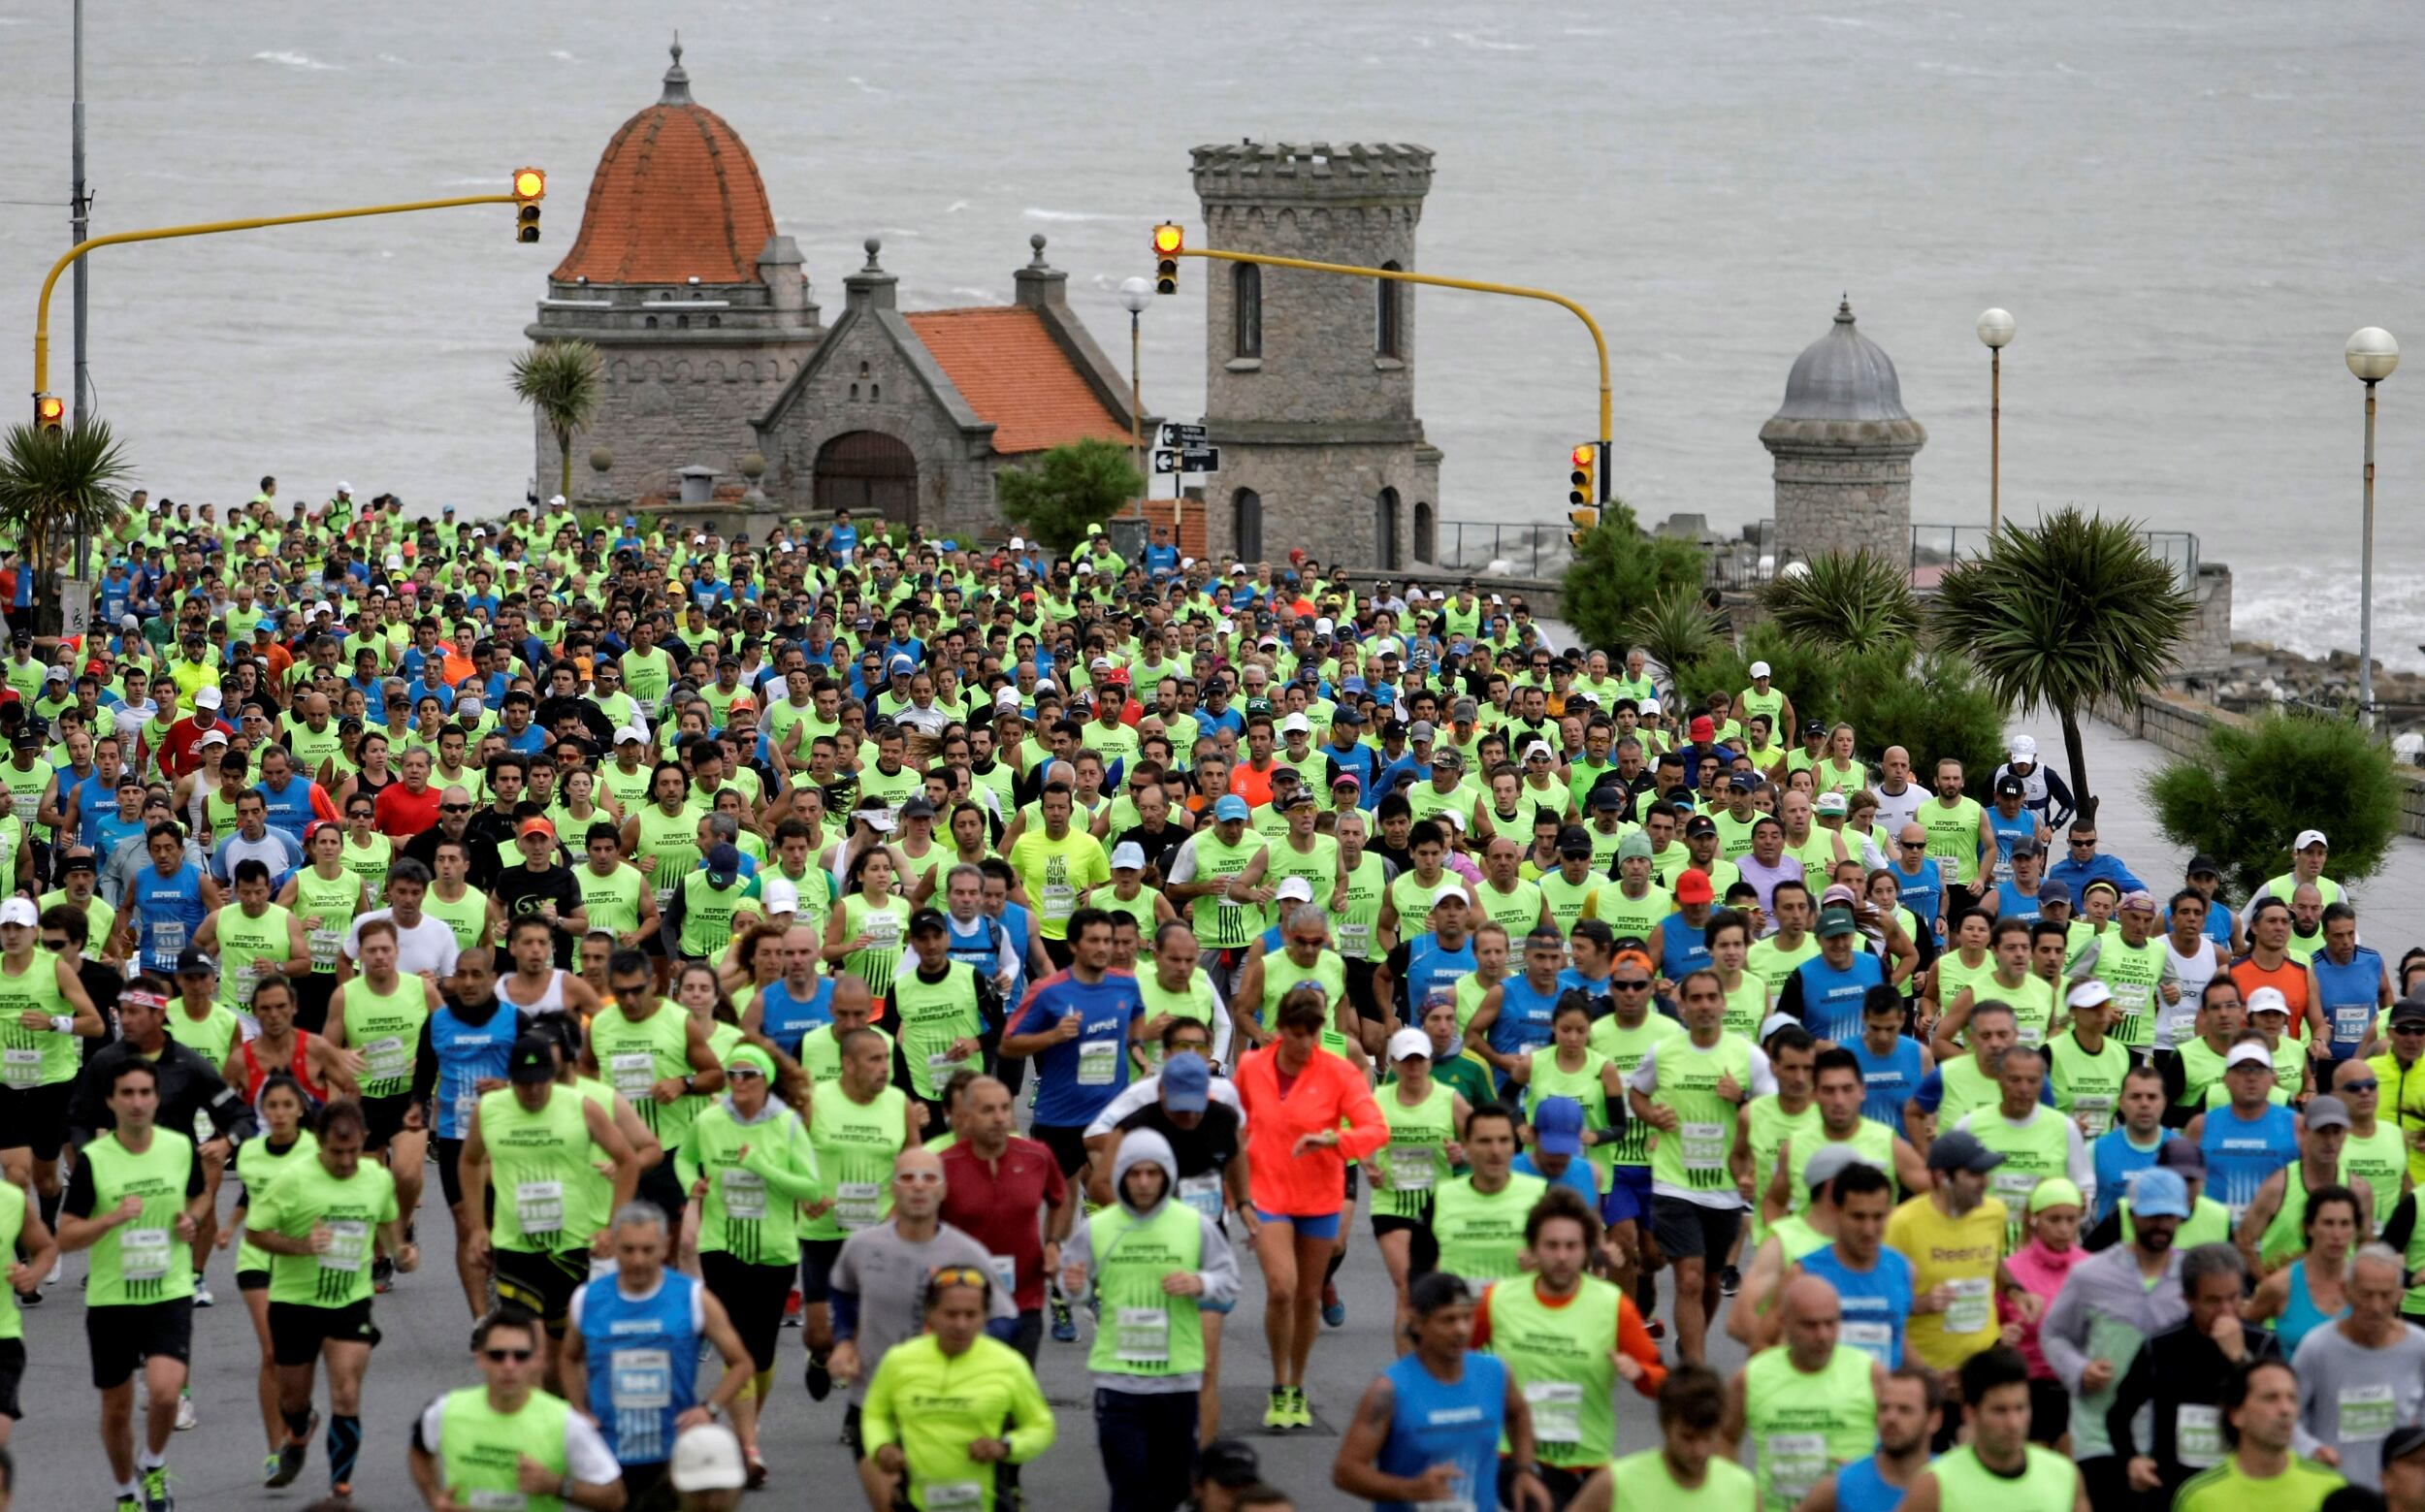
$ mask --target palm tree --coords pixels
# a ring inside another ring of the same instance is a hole
[[[2129,708],[2159,686],[2197,611],[2167,564],[2149,548],[2137,521],[2104,519],[2069,505],[2031,528],[2007,523],[1985,556],[1957,563],[1943,577],[1930,620],[1939,643],[1967,652],[1996,692],[2015,707],[2048,706],[2060,720],[2080,819],[2093,825],[2097,809],[2085,765],[2078,721],[2097,697],[2113,696]]]
[[[81,528],[89,537],[106,542],[113,537],[125,508],[127,495],[121,483],[131,469],[107,421],[93,420],[53,431],[23,424],[10,429],[0,458],[0,538],[20,544],[24,560],[20,570],[34,571],[33,605],[35,624],[43,624],[47,588],[58,543]]]
[[[1684,669],[1703,661],[1718,646],[1720,638],[1716,616],[1708,610],[1697,584],[1675,583],[1664,589],[1637,609],[1625,626],[1627,636],[1671,676],[1682,679]]]
[[[1910,587],[1908,566],[1865,548],[1854,553],[1832,551],[1821,554],[1776,577],[1762,594],[1762,604],[1772,620],[1794,639],[1857,654],[1916,638],[1920,624],[1920,605]]]
[[[595,344],[580,340],[538,341],[513,362],[511,382],[516,395],[534,407],[553,434],[560,448],[562,466],[560,493],[570,499],[573,436],[594,417],[600,398],[600,355]]]

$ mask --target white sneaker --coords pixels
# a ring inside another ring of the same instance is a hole
[[[207,1308],[215,1305],[215,1300],[207,1281],[197,1275],[192,1302],[193,1306],[199,1308]]]
[[[45,1286],[57,1285],[62,1278],[64,1270],[64,1253],[62,1252],[54,1262],[44,1281]]]
[[[198,1418],[189,1390],[180,1392],[175,1428],[179,1431],[191,1430],[198,1426]]]

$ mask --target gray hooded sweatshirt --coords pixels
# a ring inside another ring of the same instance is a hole
[[[1164,1205],[1174,1201],[1178,1175],[1175,1156],[1163,1137],[1150,1129],[1129,1130],[1122,1138],[1114,1166],[1113,1184],[1123,1213],[1138,1221],[1157,1215]],[[1194,1301],[1201,1306],[1217,1307],[1236,1301],[1240,1274],[1229,1242],[1211,1219],[1197,1215],[1203,1236],[1198,1275],[1204,1290]],[[1159,1395],[1200,1391],[1203,1383],[1202,1372],[1148,1376],[1117,1372],[1096,1372],[1091,1378],[1096,1387],[1138,1395]],[[1165,1177],[1163,1198],[1150,1209],[1139,1209],[1129,1205],[1123,1181],[1132,1167],[1149,1162],[1159,1167]],[[1091,1251],[1091,1223],[1082,1220],[1062,1248],[1063,1267],[1083,1267],[1088,1273],[1086,1292],[1092,1291],[1095,1261]],[[1069,1298],[1073,1304],[1083,1300],[1083,1293]]]

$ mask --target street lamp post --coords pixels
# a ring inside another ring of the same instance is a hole
[[[1143,457],[1140,372],[1140,316],[1152,304],[1154,297],[1150,281],[1140,275],[1123,280],[1118,289],[1119,303],[1130,314],[1131,336],[1131,397],[1132,461],[1141,478],[1146,498],[1150,498],[1150,478],[1145,469]],[[1178,507],[1175,501],[1175,520]]]
[[[2013,339],[2016,329],[2014,317],[2001,307],[1990,307],[1978,317],[1976,328],[1980,339],[1991,350],[1990,439],[1990,539],[2000,528],[2000,351]]]
[[[2372,688],[2372,589],[2375,527],[2375,433],[2376,385],[2395,371],[2400,358],[2396,340],[2383,329],[2370,326],[2353,333],[2344,348],[2344,360],[2350,371],[2365,384],[2365,431],[2363,475],[2361,614],[2359,691],[2361,724],[2371,730],[2376,722]]]

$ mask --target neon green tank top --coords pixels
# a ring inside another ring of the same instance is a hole
[[[1798,1370],[1785,1346],[1773,1347],[1752,1357],[1745,1368],[1745,1423],[1756,1450],[1758,1486],[1762,1512],[1791,1512],[1818,1482],[1836,1469],[1870,1453],[1875,1439],[1875,1414],[1870,1355],[1849,1345],[1837,1344],[1823,1368],[1813,1374]]]
[[[337,879],[324,878],[314,867],[296,873],[296,901],[292,911],[304,917],[313,972],[333,975],[341,946],[361,903],[363,881],[349,872],[341,872]]]
[[[359,1082],[364,1099],[400,1095],[408,1091],[421,1037],[429,1016],[426,985],[420,978],[401,975],[387,993],[375,992],[367,977],[357,977],[342,987],[344,1002],[342,1023],[347,1046],[363,1054],[366,1064]]]
[[[1450,1171],[1443,1147],[1454,1136],[1453,1116],[1454,1093],[1445,1083],[1434,1078],[1424,1099],[1410,1107],[1404,1104],[1397,1085],[1385,1087],[1375,1095],[1391,1138],[1375,1158],[1381,1177],[1373,1195],[1377,1212],[1408,1219],[1420,1218]]]
[[[67,1017],[70,1008],[57,983],[57,955],[36,945],[25,972],[13,977],[0,967],[0,1085],[17,1091],[75,1080],[81,1070],[81,1051],[76,1035],[49,1028],[28,1029],[21,1026],[17,1015],[26,1011],[38,1012],[48,1018]],[[172,1007],[172,1016],[181,1016],[181,1011]],[[0,1206],[5,1206],[5,1194],[0,1194]]]
[[[1686,1034],[1660,1046],[1656,1060],[1658,1085],[1652,1101],[1674,1109],[1680,1121],[1675,1133],[1658,1133],[1652,1151],[1653,1179],[1682,1190],[1714,1191],[1733,1185],[1727,1166],[1734,1130],[1734,1105],[1720,1099],[1715,1090],[1721,1080],[1730,1076],[1737,1086],[1749,1090],[1751,1045],[1738,1037],[1723,1033],[1717,1045],[1703,1051]]]
[[[1611,1353],[1618,1327],[1621,1296],[1613,1285],[1588,1274],[1578,1278],[1576,1294],[1556,1307],[1541,1302],[1535,1279],[1521,1274],[1494,1286],[1490,1293],[1491,1353],[1504,1361],[1531,1408],[1537,1460],[1562,1468],[1584,1470],[1605,1463],[1617,1436],[1610,1391],[1615,1374]],[[1503,1433],[1502,1453],[1510,1452]]]
[[[906,1142],[906,1094],[896,1086],[887,1086],[867,1105],[858,1104],[837,1086],[816,1096],[811,1105],[809,1136],[830,1208],[808,1222],[802,1233],[807,1239],[833,1239],[885,1221],[891,1209],[890,1184],[893,1161]]]

